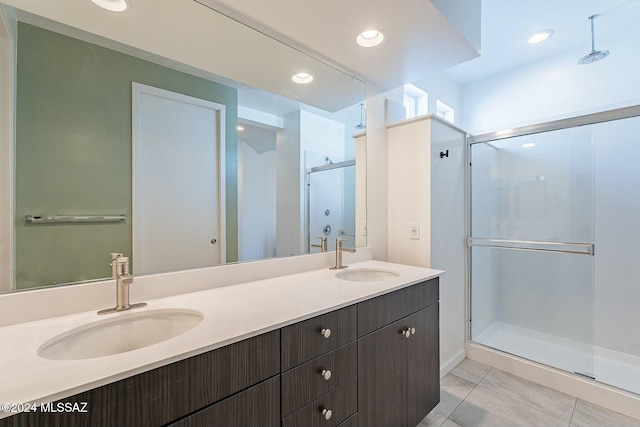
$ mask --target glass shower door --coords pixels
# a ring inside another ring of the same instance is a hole
[[[593,222],[594,208],[593,151],[589,127],[574,128],[483,142],[470,141],[471,232],[469,240],[471,266],[471,341],[571,372],[593,376],[593,297],[594,293],[593,268]]]

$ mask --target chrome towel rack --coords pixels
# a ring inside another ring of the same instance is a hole
[[[26,215],[24,220],[28,223],[40,224],[63,223],[91,223],[114,222],[121,222],[126,221],[126,215],[122,214],[123,215],[61,215],[49,217],[36,216],[32,215]]]

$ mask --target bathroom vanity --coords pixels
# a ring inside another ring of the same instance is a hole
[[[299,287],[309,286],[311,291],[326,292],[326,286],[336,286],[336,296],[328,297],[323,309],[313,311],[229,344],[62,398],[44,407],[50,412],[41,411],[17,414],[0,420],[0,426],[225,426],[368,426],[416,426],[439,401],[439,271],[371,261],[360,264],[369,268],[353,269],[352,276],[360,280],[370,272],[373,278],[380,267],[400,272],[395,275],[366,282],[335,279],[334,273],[320,272],[318,278],[312,272],[264,280],[275,287],[270,292],[278,293],[277,282],[300,281]],[[305,306],[302,292],[282,303]],[[207,335],[207,323],[203,321],[197,333]],[[92,360],[98,364],[115,355]],[[226,323],[218,323],[217,328],[232,327]],[[146,348],[168,346],[170,341]],[[217,288],[207,294],[214,299]],[[199,300],[206,294],[197,292]],[[78,411],[65,411],[75,406]]]

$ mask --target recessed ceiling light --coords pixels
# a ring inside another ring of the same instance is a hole
[[[242,131],[246,129],[242,126],[238,125],[237,128],[238,131]]]
[[[541,30],[534,33],[529,37],[528,42],[530,44],[535,44],[540,43],[547,40],[548,39],[554,34],[554,31],[550,29],[544,29],[546,30]]]
[[[367,47],[373,47],[378,45],[383,42],[385,37],[383,32],[379,30],[366,30],[361,33],[357,38],[357,42],[360,46]]]
[[[128,5],[126,0],[90,0],[95,4],[101,7],[110,11],[119,12],[123,11],[127,9]]]
[[[521,146],[524,148],[531,148],[536,146],[536,144],[534,143],[526,143]]]
[[[298,73],[292,76],[292,81],[299,84],[307,84],[312,82],[314,78],[311,74],[306,73],[302,72],[303,73]]]

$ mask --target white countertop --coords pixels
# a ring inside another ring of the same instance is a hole
[[[349,269],[362,268],[376,268],[396,271],[400,276],[378,281],[356,282],[337,279],[333,270],[322,269],[145,301],[149,305],[134,312],[167,308],[197,310],[204,315],[202,322],[182,335],[149,347],[109,356],[82,360],[49,360],[38,356],[37,351],[42,344],[56,336],[82,325],[106,319],[92,311],[24,323],[0,328],[0,402],[29,403],[49,402],[60,399],[257,335],[441,275],[442,271],[371,260],[352,264]],[[131,312],[123,312],[108,316],[125,316]],[[0,412],[0,419],[14,414]]]

